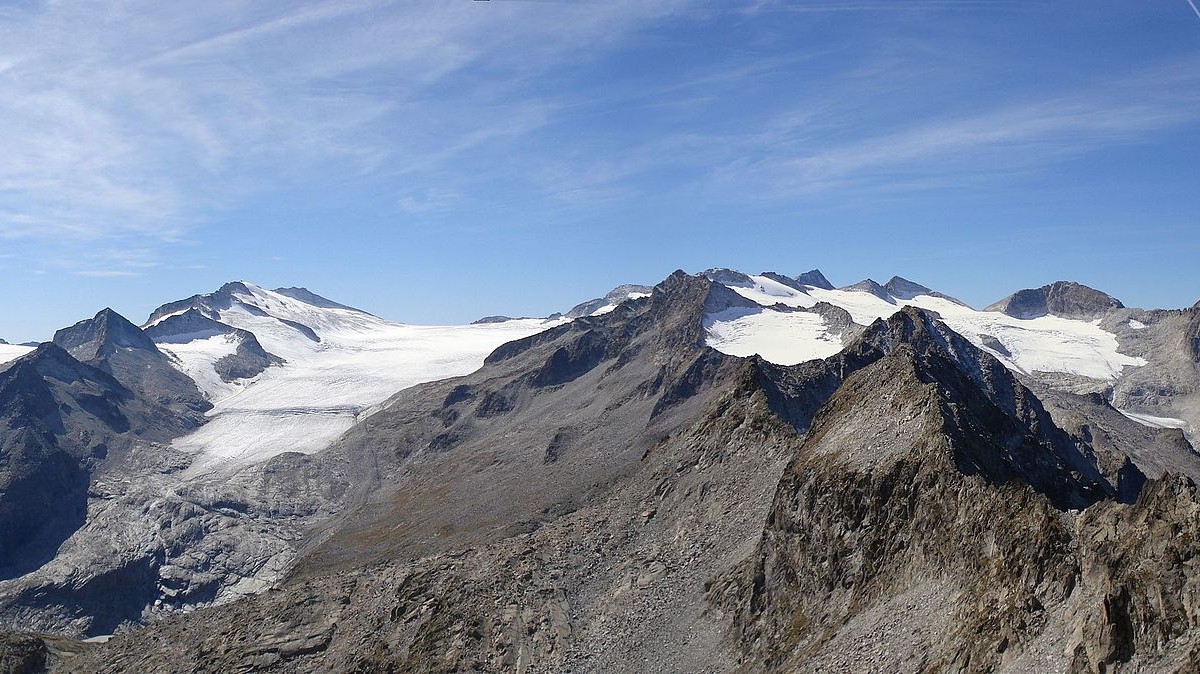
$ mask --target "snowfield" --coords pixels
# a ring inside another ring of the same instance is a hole
[[[310,453],[324,449],[368,411],[400,390],[420,383],[467,374],[481,366],[484,358],[501,344],[542,331],[562,321],[529,319],[465,326],[413,326],[394,323],[353,309],[319,307],[246,283],[249,294],[238,294],[232,306],[219,311],[220,322],[254,333],[263,348],[287,362],[269,368],[253,379],[226,383],[213,372],[213,363],[236,348],[237,340],[220,335],[181,344],[165,343],[158,345],[179,361],[179,368],[194,379],[215,404],[207,424],[172,443],[176,448],[197,455],[189,472],[208,472],[257,462],[286,451]]]
[[[1116,336],[1100,328],[1098,323],[1047,316],[1031,319],[1018,319],[999,312],[979,311],[942,297],[919,295],[907,300],[891,297],[888,301],[866,291],[842,289],[828,290],[809,286],[802,292],[762,276],[751,276],[753,287],[728,286],[737,293],[765,307],[780,303],[788,306],[808,308],[822,301],[842,308],[850,313],[855,323],[867,325],[880,318],[887,318],[904,306],[911,305],[937,313],[946,324],[979,347],[995,356],[1011,369],[1025,373],[1044,372],[1073,374],[1104,381],[1114,380],[1124,367],[1146,365],[1146,360],[1119,353]],[[756,353],[768,361],[785,365],[830,355],[830,336],[810,321],[823,319],[812,313],[787,313],[765,308],[761,311],[737,316],[711,315],[706,322],[707,344],[724,353],[742,356]]]
[[[741,308],[732,308],[706,317],[704,325],[708,335],[708,344],[727,354],[744,357],[757,354],[774,363],[785,365],[791,365],[810,360],[826,358],[840,352],[843,346],[839,336],[827,333],[823,317],[813,313],[799,312],[795,313]]]

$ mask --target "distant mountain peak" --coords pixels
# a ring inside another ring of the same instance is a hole
[[[931,289],[921,284],[909,280],[899,276],[894,276],[884,284],[884,288],[891,294],[896,297],[902,299],[909,299],[921,295],[929,295],[933,293]]]
[[[898,276],[893,276],[883,287],[893,297],[903,300],[910,300],[921,295],[936,297],[954,302],[964,306],[968,306],[954,297],[935,291],[923,285]]]
[[[635,284],[623,284],[613,289],[603,297],[590,300],[578,304],[563,315],[566,319],[573,319],[605,312],[627,300],[649,295],[653,292],[653,287]],[[498,322],[493,319],[486,322]]]
[[[748,274],[727,268],[711,268],[701,273],[701,275],[707,278],[712,282],[728,286],[751,287],[755,287],[755,283]]]
[[[251,287],[258,287],[245,281],[232,281],[224,284],[217,290],[215,294],[227,295],[238,294],[243,294],[247,295],[252,294]]]
[[[833,290],[834,286],[823,274],[819,269],[813,269],[795,277],[795,280],[801,284],[827,290]]]
[[[868,278],[854,284],[841,288],[841,290],[864,292],[871,294],[881,299],[890,303],[894,303],[894,299],[885,288],[872,279]]]
[[[323,297],[303,287],[287,287],[269,290],[247,281],[239,280],[226,283],[212,293],[194,295],[188,298],[165,304],[154,310],[145,325],[149,327],[170,316],[179,314],[190,309],[195,309],[208,318],[220,321],[222,312],[236,305],[248,313],[259,316],[270,316],[293,323],[303,323],[298,319],[299,315],[313,316],[310,310],[319,309],[353,312],[372,319],[379,319],[368,312]]]
[[[312,292],[306,288],[302,287],[284,287],[277,288],[272,291],[279,294],[320,308],[341,309],[367,314],[368,312],[329,299]]]
[[[1099,318],[1110,310],[1124,308],[1123,304],[1115,298],[1103,292],[1073,281],[1058,281],[1038,288],[1021,290],[985,308],[986,311],[998,311],[1017,318],[1026,319],[1035,318],[1049,314],[1064,318],[1091,319]]]

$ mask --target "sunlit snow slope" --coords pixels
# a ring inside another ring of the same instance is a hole
[[[412,326],[393,323],[364,312],[339,306],[315,296],[309,301],[242,282],[230,284],[214,295],[193,298],[192,305],[173,311],[157,312],[149,326],[196,306],[209,318],[253,334],[266,352],[284,360],[250,379],[223,381],[213,369],[217,360],[234,352],[237,340],[227,335],[206,336],[180,343],[160,341],[158,347],[178,360],[180,369],[193,378],[214,403],[209,422],[193,433],[176,440],[175,447],[198,455],[191,470],[202,471],[260,461],[286,451],[309,453],[325,448],[366,411],[400,390],[422,382],[466,374],[478,368],[487,354],[503,343],[544,330],[555,323],[537,319],[512,320],[499,323],[461,326]]]
[[[907,298],[896,297],[876,286],[876,291],[844,288],[829,290],[801,284],[796,289],[765,276],[747,276],[748,280],[725,282],[730,289],[764,307],[760,309],[731,309],[709,316],[706,325],[709,345],[727,354],[743,356],[756,353],[768,361],[787,365],[830,355],[840,349],[840,341],[822,316],[807,312],[789,313],[770,308],[778,303],[789,307],[811,308],[823,301],[848,311],[854,323],[865,326],[879,318],[887,318],[907,304],[938,313],[947,325],[1015,370],[1026,373],[1041,372],[1066,373],[1101,380],[1113,380],[1123,367],[1145,365],[1147,361],[1119,353],[1116,336],[1100,328],[1097,322],[1067,319],[1049,315],[1031,319],[1018,319],[999,312],[976,310],[948,298],[923,293]]]
[[[32,351],[32,347],[18,345],[0,344],[0,369],[4,368],[12,361]]]

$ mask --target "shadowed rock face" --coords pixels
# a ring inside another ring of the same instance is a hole
[[[143,331],[110,309],[104,309],[93,318],[55,332],[54,343],[65,349],[76,359],[108,373],[140,398],[168,408],[180,418],[168,427],[178,432],[196,427],[204,422],[203,413],[212,407],[192,380],[177,370]]]
[[[1164,603],[1147,597],[1159,583],[1172,589],[1200,581],[1195,567],[1157,561],[1199,558],[1200,550],[1191,538],[1146,526],[1168,508],[1173,525],[1190,532],[1200,527],[1197,508],[1195,484],[1169,476],[1148,483],[1132,506],[1097,498],[1097,483],[1073,470],[1070,457],[1055,457],[1061,434],[1043,415],[996,403],[995,395],[976,385],[977,374],[937,348],[921,353],[920,342],[902,345],[850,375],[818,413],[781,480],[755,554],[710,587],[714,603],[732,614],[744,668],[769,671],[925,670],[1098,671],[1139,655],[1154,663],[1162,654],[1161,644],[1189,630],[1182,615],[1200,605],[1188,598]],[[1081,517],[1060,511],[1080,499],[1094,503]],[[1139,488],[1146,478],[1126,461],[1127,480]],[[901,324],[886,332],[892,336],[918,333],[921,327],[915,331]],[[1194,636],[1173,653],[1196,653]]]
[[[47,560],[61,542],[83,523],[86,507],[89,467],[117,448],[121,435],[133,429],[129,413],[138,411],[131,393],[107,373],[81,363],[55,344],[47,343],[0,373],[0,577],[9,578],[32,569]]]
[[[1101,317],[1110,310],[1123,308],[1123,304],[1118,300],[1098,290],[1071,281],[1061,281],[1038,288],[1022,290],[989,306],[985,310],[998,311],[1014,317],[1024,319],[1035,318],[1049,314],[1065,318],[1092,319]]]

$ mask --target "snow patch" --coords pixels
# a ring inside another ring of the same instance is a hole
[[[756,354],[771,362],[783,365],[791,365],[810,360],[822,359],[835,354],[843,348],[840,337],[829,334],[823,318],[817,314],[806,312],[783,312],[767,309],[757,310],[735,307],[706,317],[704,324],[707,335],[706,343],[722,353],[744,357]]]
[[[159,350],[167,354],[181,371],[195,381],[200,390],[212,401],[223,399],[244,387],[248,382],[240,381],[231,383],[223,381],[215,370],[215,363],[222,358],[235,353],[241,338],[230,334],[218,334],[210,336],[198,335],[190,341],[183,341],[183,338],[173,337],[171,343],[157,343]]]
[[[1147,325],[1138,321],[1133,319],[1128,319],[1127,323],[1129,327],[1135,330],[1142,330],[1147,328]]]
[[[1126,417],[1145,426],[1156,428],[1170,428],[1179,429],[1187,431],[1190,430],[1190,426],[1185,420],[1168,417],[1161,417],[1140,413],[1132,412],[1124,410],[1118,410]]]

